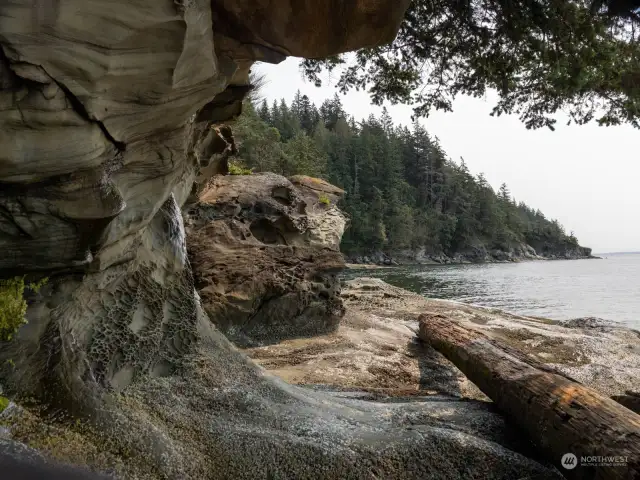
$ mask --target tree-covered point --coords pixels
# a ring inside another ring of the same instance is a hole
[[[553,127],[556,122],[555,113],[561,111],[567,114],[571,122],[581,124],[594,120],[603,125],[627,123],[640,128],[640,58],[638,0],[412,0],[396,39],[389,45],[361,50],[357,54],[303,62],[302,67],[307,77],[319,84],[321,71],[338,67],[340,74],[338,85],[343,91],[355,88],[368,90],[375,105],[387,100],[413,105],[416,116],[426,116],[432,109],[451,110],[453,99],[459,94],[481,96],[489,89],[495,89],[500,96],[492,114],[517,113],[528,128]]]
[[[342,250],[348,253],[358,253],[425,248],[429,253],[450,255],[477,247],[506,250],[527,243],[543,254],[579,245],[574,235],[567,236],[558,221],[547,220],[542,213],[514,200],[505,184],[496,194],[482,174],[477,176],[472,175],[463,161],[457,163],[449,159],[436,138],[432,137],[417,121],[411,128],[395,126],[385,109],[380,118],[371,117],[358,123],[346,114],[338,96],[324,102],[319,109],[299,92],[290,106],[283,100],[269,105],[265,102],[255,107],[249,103],[233,129],[239,148],[239,161],[255,171],[271,171],[284,175],[305,174],[322,177],[347,191],[341,207],[350,217],[351,223],[343,239]]]

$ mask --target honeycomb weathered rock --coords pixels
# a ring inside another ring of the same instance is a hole
[[[201,194],[201,202],[191,208],[187,219],[189,252],[199,293],[209,317],[231,339],[238,344],[249,345],[272,342],[287,338],[323,333],[336,328],[343,311],[338,274],[345,265],[338,246],[347,220],[335,206],[340,195],[334,195],[334,207],[324,205],[302,188],[275,174],[257,175],[216,177]]]

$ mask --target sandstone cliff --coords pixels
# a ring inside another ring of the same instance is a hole
[[[1,360],[11,360],[17,368],[4,368],[3,381],[16,392],[51,397],[50,383],[60,401],[93,399],[104,388],[122,388],[141,376],[161,376],[177,368],[183,355],[193,352],[200,337],[198,307],[186,252],[181,207],[193,192],[195,183],[229,145],[215,123],[238,114],[247,86],[249,68],[255,60],[280,62],[287,55],[323,56],[392,39],[408,2],[322,2],[170,1],[17,1],[0,4],[0,249],[0,274],[5,277],[20,274],[50,277],[49,286],[33,299],[28,324],[11,344],[0,349]]]

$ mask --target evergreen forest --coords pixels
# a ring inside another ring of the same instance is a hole
[[[451,255],[477,249],[511,251],[525,244],[532,246],[542,256],[577,247],[579,243],[573,234],[568,235],[558,221],[546,218],[542,212],[514,199],[506,183],[495,192],[482,174],[472,175],[463,159],[456,162],[449,158],[436,137],[431,135],[417,121],[410,127],[394,124],[385,108],[378,119],[374,116],[358,121],[346,113],[338,95],[325,101],[319,108],[298,91],[290,105],[284,100],[270,104],[265,100],[248,102],[233,128],[239,155],[231,162],[236,173],[251,170],[255,172],[270,171],[286,176],[304,174],[323,178],[344,189],[346,193],[339,207],[350,216],[350,225],[343,238],[342,249],[347,254],[425,249],[429,253]]]

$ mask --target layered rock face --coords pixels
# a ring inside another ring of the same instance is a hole
[[[199,203],[189,210],[187,220],[188,248],[197,288],[206,312],[227,337],[242,345],[250,345],[327,332],[336,328],[343,311],[337,275],[345,265],[339,250],[339,244],[346,225],[346,218],[335,206],[343,192],[319,179],[293,178],[295,185],[283,177],[273,174],[254,175],[216,177],[201,194]]]
[[[219,173],[219,157],[229,145],[228,136],[210,127],[239,113],[252,61],[281,61],[285,55],[325,55],[393,39],[407,3],[362,1],[350,2],[262,2],[190,0],[43,1],[19,0],[0,4],[0,250],[0,275],[31,274],[50,277],[49,286],[29,311],[29,326],[21,331],[15,343],[1,350],[0,355],[34,376],[28,389],[22,379],[16,389],[42,393],[45,378],[95,387],[123,386],[139,375],[170,371],[194,339],[196,305],[186,253],[180,208],[210,173]]]

